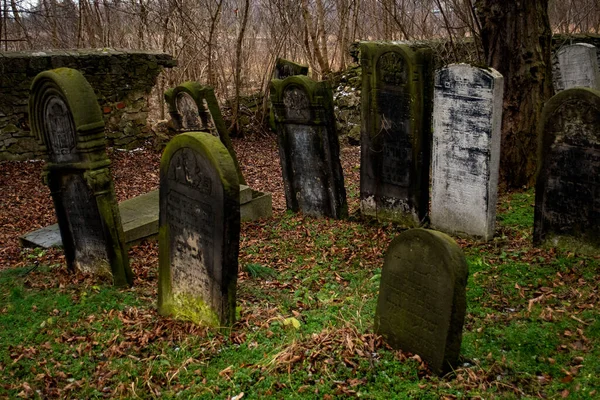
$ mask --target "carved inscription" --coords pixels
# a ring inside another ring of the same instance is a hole
[[[493,235],[496,202],[499,146],[502,80],[499,74],[461,64],[452,66],[439,71],[436,78],[434,101],[434,128],[432,172],[433,176],[431,218],[435,226],[446,231],[464,233],[489,238]]]
[[[564,89],[568,89],[576,87],[586,87],[600,90],[600,70],[598,64],[596,47],[592,45],[583,43],[579,43],[572,45],[563,47],[557,54],[559,62],[561,77]]]
[[[311,116],[309,99],[305,91],[299,87],[295,86],[290,86],[283,92],[283,102],[285,106],[285,117],[289,120],[297,120],[305,122],[309,121]]]
[[[190,131],[194,130],[198,130],[202,128],[202,122],[200,119],[198,107],[195,101],[189,94],[184,92],[177,93],[176,104],[177,110],[181,117],[182,129]]]
[[[217,203],[215,181],[217,177],[213,176],[212,170],[205,160],[192,150],[188,148],[184,148],[177,151],[171,159],[168,174],[169,190],[167,196],[166,209],[170,235],[172,289],[174,293],[184,293],[195,296],[201,296],[206,299],[210,299],[215,284],[220,280],[220,271],[215,271],[215,238],[219,233],[216,228],[217,214],[215,207]]]
[[[52,160],[56,162],[68,161],[75,150],[75,141],[76,133],[73,121],[69,110],[66,104],[62,98],[58,96],[49,96],[44,106],[44,130],[46,131],[49,154]]]

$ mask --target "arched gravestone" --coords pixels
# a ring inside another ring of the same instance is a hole
[[[585,87],[600,90],[600,70],[598,62],[597,48],[591,44],[583,43],[576,43],[576,44],[565,46],[558,50],[556,54],[559,61],[560,79],[562,85],[562,89],[568,89],[578,87]]]
[[[234,163],[228,151],[217,137],[203,132],[192,132],[178,135],[169,142],[162,156],[160,170],[159,255],[159,276],[158,307],[160,313],[212,326],[230,326],[235,320],[236,286],[237,279],[240,225],[239,182]]]
[[[111,275],[116,286],[132,285],[133,278],[124,244],[122,227],[109,168],[110,163],[105,150],[104,121],[93,90],[82,74],[72,69],[61,68],[39,73],[32,83],[29,101],[29,112],[32,131],[49,155],[44,175],[52,195],[68,268],[101,275]]]
[[[420,355],[435,373],[442,373],[457,364],[462,340],[462,332],[466,310],[466,295],[465,290],[468,277],[468,266],[461,249],[449,236],[432,230],[420,229],[413,229],[404,232],[394,239],[387,250],[381,276],[380,288],[375,320],[375,331],[382,336],[391,347]]]
[[[231,142],[225,122],[222,116],[220,108],[212,87],[208,86],[202,86],[199,82],[188,81],[174,88],[167,90],[164,95],[166,101],[168,105],[169,112],[176,128],[181,131],[205,131],[219,137],[228,150],[236,168],[240,184],[246,183],[238,163],[236,155]]]
[[[294,76],[281,80],[272,80],[271,85],[271,97],[274,109],[277,127],[280,159],[282,169],[287,208],[293,211],[300,211],[308,215],[341,218],[347,215],[347,206],[343,175],[339,155],[339,144],[334,122],[332,93],[326,82],[316,82],[305,76]]]
[[[435,82],[433,128],[431,222],[434,228],[447,232],[465,234],[489,240],[494,236],[500,151],[501,124],[503,93],[503,76],[494,70],[477,68],[466,64],[455,64],[437,71]]]
[[[360,47],[362,74],[361,111],[362,118],[361,135],[361,210],[363,214],[377,217],[381,220],[392,220],[410,227],[418,226],[427,214],[429,198],[429,175],[433,79],[432,54],[429,49],[413,49],[409,46],[382,42],[361,42]]]
[[[539,147],[534,222],[534,243],[538,245],[546,242],[584,252],[596,253],[600,251],[600,91],[582,88],[575,88],[563,91],[551,98],[544,107],[539,132],[540,142]]]

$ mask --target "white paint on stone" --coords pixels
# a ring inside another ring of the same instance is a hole
[[[493,69],[484,70],[465,64],[454,64],[436,72],[434,99],[432,165],[432,194],[430,218],[433,226],[442,231],[479,237],[488,241],[494,236],[500,149],[503,85],[503,76]]]
[[[563,89],[568,89],[576,87],[586,87],[600,90],[600,70],[597,57],[597,48],[591,44],[583,43],[577,43],[575,44],[562,47],[557,53]]]

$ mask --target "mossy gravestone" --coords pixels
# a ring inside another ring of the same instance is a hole
[[[167,90],[164,96],[172,119],[177,130],[184,131],[202,131],[209,132],[219,138],[228,150],[235,166],[240,184],[245,184],[245,180],[242,173],[224,120],[217,100],[212,87],[208,86],[204,86],[197,82],[192,81],[188,81],[174,88]]]
[[[362,72],[361,111],[362,118],[361,137],[361,175],[360,188],[361,210],[363,214],[377,217],[381,220],[392,220],[409,227],[417,227],[427,214],[429,197],[429,175],[433,79],[432,54],[430,49],[414,49],[409,46],[382,42],[361,42],[360,47],[360,60]]]
[[[534,242],[537,246],[545,242],[581,252],[596,254],[600,251],[600,91],[582,88],[575,88],[563,91],[551,98],[544,107],[539,132],[540,142],[539,147],[534,222]]]
[[[48,154],[48,160],[44,172],[44,178],[52,195],[68,268],[104,276],[112,276],[115,285],[124,286],[133,284],[133,277],[124,243],[124,237],[112,180],[109,169],[110,161],[106,155],[104,125],[101,111],[92,88],[80,72],[67,67],[39,73],[32,83],[29,101],[29,114],[32,131]]]
[[[444,373],[457,363],[462,339],[462,332],[466,310],[466,296],[465,291],[468,275],[468,267],[461,249],[450,237],[437,231],[421,229],[412,229],[401,234],[393,240],[387,251],[381,276],[381,282],[375,320],[375,331],[383,336],[390,346],[420,355],[435,373]]]
[[[478,68],[465,64],[455,64],[437,71],[435,81],[432,174],[431,222],[433,227],[446,232],[463,234],[489,240],[494,236],[499,165],[503,87],[503,77],[495,70]]]
[[[308,75],[308,66],[303,65],[281,58],[277,58],[275,66],[273,73],[273,78],[282,80],[288,77],[298,75]]]
[[[234,163],[228,151],[218,138],[202,131],[179,134],[168,143],[161,160],[160,173],[159,249],[159,280],[158,303],[159,312],[163,315],[189,320],[211,326],[230,326],[235,321],[236,287],[237,279],[240,225],[239,182]]]
[[[343,175],[339,155],[339,144],[334,122],[332,93],[326,82],[316,82],[306,76],[293,76],[282,80],[272,80],[271,85],[271,97],[274,108],[277,128],[280,159],[282,169],[287,208],[293,211],[300,211],[307,215],[340,218],[347,215],[347,206]]]

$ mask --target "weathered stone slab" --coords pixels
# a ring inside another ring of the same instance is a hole
[[[429,200],[429,175],[433,81],[432,54],[430,49],[413,49],[407,45],[379,42],[361,42],[360,47],[360,57],[362,69],[361,112],[362,116],[361,139],[361,210],[364,215],[374,216],[381,220],[392,220],[410,227],[418,226],[427,215]]]
[[[103,276],[112,276],[115,286],[132,285],[133,277],[124,243],[122,227],[109,168],[110,163],[105,150],[104,121],[93,90],[81,73],[72,69],[61,68],[41,73],[33,80],[29,102],[29,113],[32,131],[48,154],[48,160],[44,172],[44,178],[49,187],[53,199],[68,268]]]
[[[342,170],[339,155],[339,144],[334,122],[332,92],[326,82],[316,82],[305,76],[293,76],[282,80],[272,80],[271,85],[271,98],[274,110],[278,134],[279,151],[284,183],[287,208],[296,212],[300,211],[308,215],[340,218],[347,215],[346,195]]]
[[[209,132],[215,136],[219,137],[222,142],[228,150],[234,162],[240,183],[244,184],[245,180],[241,171],[233,146],[229,137],[228,131],[215,95],[214,90],[211,86],[202,86],[199,82],[188,81],[174,88],[167,90],[164,96],[169,108],[169,112],[176,128],[181,131],[200,131]]]
[[[309,67],[298,63],[281,58],[277,58],[275,66],[273,73],[273,79],[280,79],[282,80],[288,77],[298,75],[308,75]]]
[[[241,221],[245,222],[272,217],[272,196],[268,193],[253,190],[251,191],[252,197],[251,201],[241,204],[240,211],[241,217]]]
[[[436,231],[421,229],[413,229],[404,232],[393,240],[387,251],[381,276],[381,282],[375,320],[375,331],[379,334],[394,348],[418,354],[426,361],[434,372],[442,373],[447,371],[458,362],[462,338],[462,332],[466,310],[466,295],[465,290],[468,277],[468,267],[461,249],[449,236]]]
[[[235,165],[228,151],[218,138],[203,132],[192,132],[176,136],[167,146],[161,160],[160,178],[159,255],[159,292],[158,307],[160,313],[212,326],[229,326],[235,321],[236,288],[238,265],[240,222],[239,183]]]
[[[249,186],[245,185],[240,185],[240,204],[245,204],[251,201],[252,201],[252,190]]]
[[[544,107],[538,135],[541,139],[539,147],[534,222],[534,244],[539,245],[544,243],[566,247],[574,251],[597,254],[600,249],[600,91],[582,88],[576,88],[563,91],[551,98]]]
[[[430,218],[433,227],[449,233],[464,234],[489,240],[494,236],[500,151],[501,122],[503,99],[503,76],[493,69],[486,70],[465,64],[456,64],[440,70],[436,73],[434,97],[432,165],[432,192]]]
[[[562,47],[557,53],[561,78],[563,89],[568,89],[578,87],[585,87],[600,90],[600,69],[598,63],[597,52],[597,48],[591,44],[583,43],[577,43],[575,44]]]

